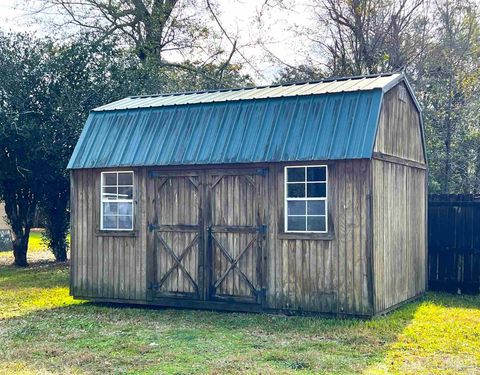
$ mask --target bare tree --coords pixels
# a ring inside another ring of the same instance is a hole
[[[56,12],[59,16],[54,18],[54,27],[65,30],[72,26],[77,29],[92,31],[102,38],[119,37],[123,40],[126,46],[131,46],[141,62],[153,63],[157,67],[164,67],[172,69],[179,69],[202,75],[213,82],[221,83],[227,69],[231,67],[233,59],[247,65],[259,75],[261,74],[242,51],[243,46],[239,39],[239,34],[232,33],[221,22],[218,3],[214,0],[37,0],[42,6],[35,12],[40,13]],[[216,66],[215,71],[202,68]],[[248,47],[252,42],[248,41]]]
[[[402,69],[406,67],[419,53],[424,44],[422,40],[423,33],[419,31],[418,25],[424,17],[423,10],[424,0],[403,0],[399,1],[389,0],[376,1],[372,0],[313,0],[312,11],[319,31],[307,30],[306,34],[319,53],[326,56],[331,74],[369,74]]]
[[[58,17],[55,26],[62,27],[69,25],[74,25],[79,28],[94,31],[106,38],[112,35],[121,35],[127,43],[132,43],[138,56],[142,60],[152,56],[161,59],[162,53],[167,49],[178,49],[185,46],[184,33],[192,32],[192,16],[185,14],[185,6],[177,0],[45,0],[40,0],[42,7],[36,12],[57,11],[62,17]]]

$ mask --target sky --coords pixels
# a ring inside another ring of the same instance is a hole
[[[35,31],[39,30],[39,25],[33,25],[31,17],[27,13],[24,9],[27,5],[27,1],[15,0],[0,0],[0,28],[3,32],[14,31],[20,32],[25,31]]]
[[[267,84],[273,80],[278,73],[281,66],[286,66],[281,61],[291,65],[301,64],[308,43],[299,40],[298,36],[294,29],[308,25],[309,21],[306,5],[300,1],[292,1],[288,10],[268,7],[262,7],[266,0],[223,0],[217,2],[220,6],[219,17],[223,25],[231,36],[238,38],[243,56],[237,55],[235,61],[243,64],[245,72],[251,74],[257,84]],[[0,0],[0,31],[31,32],[41,35],[51,32],[45,26],[52,15],[34,15],[31,10],[39,4],[37,0]],[[261,38],[265,47],[250,47],[251,42]],[[262,25],[256,22],[258,14],[263,10]],[[225,39],[225,44],[229,42]]]

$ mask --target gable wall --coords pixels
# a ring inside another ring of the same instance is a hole
[[[406,159],[413,161],[424,163],[425,159],[423,151],[420,119],[420,115],[404,83],[401,83],[389,91],[384,95],[374,151],[376,152]],[[402,88],[406,90],[405,101],[399,100],[399,94]]]

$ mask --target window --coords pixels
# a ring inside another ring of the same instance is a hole
[[[285,167],[285,232],[308,232],[327,233],[327,198],[328,188],[327,184],[328,176],[327,166],[321,166]]]
[[[101,230],[133,230],[133,172],[101,172]]]

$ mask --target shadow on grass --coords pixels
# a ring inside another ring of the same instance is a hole
[[[472,309],[476,310],[480,309],[480,295],[464,294],[460,295],[451,293],[441,292],[428,292],[422,301],[426,302],[430,302],[438,306],[446,308],[453,308]]]
[[[7,288],[29,288],[36,287],[47,288],[68,287],[68,282],[69,266],[68,262],[59,263],[54,261],[46,260],[41,260],[30,264],[30,266],[24,268],[13,265],[0,266],[0,289]]]
[[[113,373],[127,371],[162,373],[242,373],[247,372],[262,373],[269,372],[298,373],[357,373],[383,359],[387,348],[410,322],[416,309],[411,306],[407,306],[387,316],[370,321],[244,313],[220,312],[109,304],[85,303],[78,305],[38,310],[7,320],[4,329],[8,336],[5,347],[5,357],[0,359],[7,362],[19,357],[47,371],[71,372],[78,371]],[[26,345],[30,348],[28,352],[22,350]]]
[[[141,306],[102,304],[75,301],[68,296],[68,266],[49,263],[37,263],[26,269],[20,269],[11,266],[0,270],[0,290],[5,290],[3,301],[16,306],[6,306],[10,311],[0,323],[0,341],[4,342],[0,362],[22,367],[16,361],[19,357],[28,364],[48,372],[99,372],[114,373],[131,371],[160,373],[301,372],[309,373],[328,372],[347,373],[360,372],[371,364],[383,359],[385,350],[412,319],[415,309],[409,305],[388,316],[370,321],[309,317],[170,309]]]

